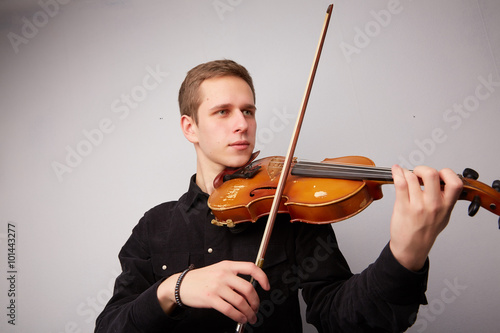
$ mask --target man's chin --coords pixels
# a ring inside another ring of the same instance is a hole
[[[228,161],[227,167],[234,168],[238,168],[243,166],[247,164],[250,159],[252,155],[252,152],[248,152],[243,154],[239,154],[239,156],[234,156],[233,158],[229,158]]]

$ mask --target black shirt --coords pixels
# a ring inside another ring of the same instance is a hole
[[[306,319],[321,332],[402,332],[414,322],[419,304],[425,304],[425,294],[428,271],[428,261],[421,272],[411,272],[401,266],[393,256],[388,245],[383,249],[378,259],[360,274],[353,275],[338,247],[334,232],[330,225],[311,225],[303,223],[290,223],[287,215],[280,215],[276,220],[263,266],[271,284],[271,290],[267,292],[257,287],[261,303],[257,324],[246,326],[246,332],[302,332],[298,295],[299,288],[307,304]],[[198,268],[225,260],[231,260],[255,262],[266,220],[238,224],[234,229],[212,225],[213,216],[207,205],[208,196],[195,183],[193,175],[188,191],[179,200],[161,204],[148,211],[133,230],[132,234],[119,253],[123,272],[117,277],[113,296],[97,319],[95,332],[234,332],[237,324],[213,309],[178,308],[170,315],[166,315],[161,309],[156,293],[158,285],[169,276],[182,271],[191,264]]]

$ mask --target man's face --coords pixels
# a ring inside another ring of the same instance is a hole
[[[223,169],[227,167],[240,167],[248,161],[254,149],[255,143],[256,126],[254,97],[250,87],[243,79],[232,76],[226,76],[205,80],[200,87],[201,104],[198,109],[198,124],[193,127],[196,134],[197,152],[200,163],[208,163],[217,169]]]

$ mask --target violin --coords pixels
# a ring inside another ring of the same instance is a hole
[[[279,204],[278,213],[289,214],[292,222],[301,222],[313,224],[329,224],[347,219],[361,212],[374,201],[383,198],[381,185],[393,183],[391,168],[376,167],[374,161],[362,156],[347,156],[335,158],[327,158],[320,162],[297,161],[294,157]],[[279,156],[272,156],[253,161],[238,169],[223,171],[214,182],[215,191],[209,197],[208,204],[215,217],[212,223],[216,225],[232,227],[241,222],[255,222],[260,218],[269,214],[276,191],[277,183],[282,171],[284,158]],[[471,202],[468,211],[469,216],[474,216],[481,207],[500,216],[500,180],[495,180],[491,187],[477,180],[479,175],[474,169],[466,168],[460,177],[464,186],[459,199]],[[252,159],[257,156],[255,152]]]

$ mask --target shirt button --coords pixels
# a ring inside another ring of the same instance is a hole
[[[166,270],[167,268],[166,264],[165,266],[164,264],[162,267],[162,270]]]
[[[207,252],[208,250],[208,253],[212,253],[213,251],[213,249],[212,248],[208,248]]]

